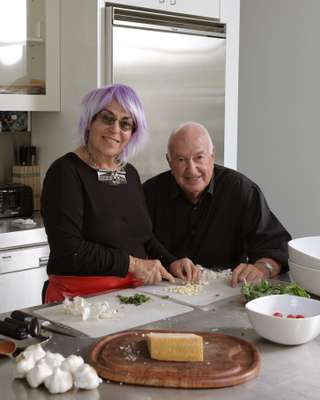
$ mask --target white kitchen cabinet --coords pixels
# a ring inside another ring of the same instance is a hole
[[[180,13],[206,17],[220,19],[220,0],[196,0],[198,1],[190,0],[141,0],[143,1],[135,0],[113,0],[109,3],[122,4],[127,5],[167,11],[176,13]]]
[[[154,9],[161,10],[166,10],[167,6],[167,0],[116,0],[110,0],[112,1],[108,1],[108,3],[125,5],[138,7]],[[106,1],[102,1],[103,4]]]
[[[59,41],[59,12],[60,0],[1,0],[0,5],[1,24],[0,31],[0,110],[5,111],[60,111],[60,65],[59,52],[60,48]]]

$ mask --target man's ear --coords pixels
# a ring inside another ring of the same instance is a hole
[[[166,159],[171,169],[171,164],[170,159],[167,153],[166,155]]]
[[[213,147],[212,154],[212,158],[213,164],[215,161],[216,155],[216,151],[215,147]]]

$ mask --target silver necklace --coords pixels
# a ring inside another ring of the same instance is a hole
[[[126,172],[123,166],[124,165],[119,164],[119,169],[115,170],[114,170],[99,168],[87,146],[85,148],[88,155],[89,162],[91,165],[97,172],[98,181],[103,182],[109,185],[110,186],[117,186],[123,184],[127,184],[126,176]]]

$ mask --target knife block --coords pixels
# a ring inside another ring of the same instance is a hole
[[[14,165],[12,169],[12,179],[13,183],[18,183],[26,185],[32,188],[33,193],[34,211],[40,210],[40,196],[41,192],[40,177],[40,165],[28,165],[24,166],[18,165]]]

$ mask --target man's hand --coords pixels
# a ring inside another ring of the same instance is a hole
[[[241,283],[245,281],[250,282],[259,280],[263,279],[267,279],[275,276],[279,273],[281,269],[281,265],[276,261],[272,259],[268,258],[261,258],[254,263],[256,264],[241,263],[233,270],[232,275],[231,282],[231,286],[234,287],[239,283]],[[266,262],[271,265],[273,269],[272,274],[264,265],[265,261]]]
[[[233,270],[232,275],[231,282],[231,286],[234,287],[239,283],[242,283],[246,281],[249,282],[261,279],[269,278],[270,276],[267,270],[263,270],[259,268],[252,264],[241,263]]]
[[[169,270],[171,274],[189,283],[190,282],[198,282],[200,278],[202,270],[202,267],[199,265],[194,265],[194,264],[190,259],[185,257],[186,258],[179,259],[171,263],[169,267]]]

